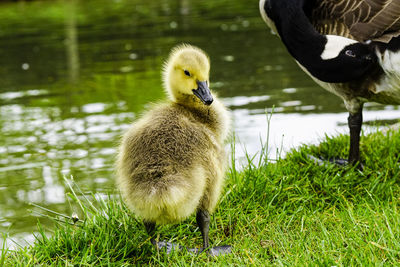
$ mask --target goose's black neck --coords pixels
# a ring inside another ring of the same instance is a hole
[[[323,51],[327,41],[325,37],[316,31],[306,15],[306,10],[311,10],[307,7],[314,1],[300,0],[266,0],[264,8],[267,14],[274,22],[280,36],[283,42],[292,56],[303,65],[311,58],[315,60],[319,58]]]
[[[363,79],[376,64],[377,59],[373,49],[370,45],[364,44],[339,36],[331,36],[323,35],[316,31],[309,18],[315,5],[315,0],[265,0],[263,8],[266,14],[274,23],[278,33],[290,54],[313,76],[321,81],[333,83],[341,83]]]

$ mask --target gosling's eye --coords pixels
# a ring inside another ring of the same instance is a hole
[[[184,71],[185,75],[189,76],[190,78],[191,75],[189,71],[185,70]]]
[[[345,55],[352,57],[356,57],[356,53],[355,55],[354,51],[350,50],[346,50],[345,53]]]

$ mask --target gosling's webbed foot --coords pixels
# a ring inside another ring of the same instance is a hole
[[[219,246],[213,247],[211,248],[207,251],[208,255],[213,256],[217,256],[229,254],[232,252],[232,247],[229,245],[222,245],[224,246]]]
[[[152,240],[152,244],[158,249],[156,250],[165,250],[167,254],[169,254],[173,251],[177,251],[182,250],[183,247],[182,247],[178,244],[165,241],[158,241]]]
[[[224,245],[222,246],[218,246],[206,249],[202,248],[194,248],[188,249],[189,252],[195,254],[199,254],[203,252],[207,253],[210,256],[218,256],[232,253],[231,248],[233,248],[229,245]]]

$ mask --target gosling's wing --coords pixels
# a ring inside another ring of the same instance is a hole
[[[373,40],[388,43],[391,39],[400,35],[400,0],[316,0],[314,6],[309,11],[309,18],[317,30],[322,34],[330,34],[339,35],[360,41]]]

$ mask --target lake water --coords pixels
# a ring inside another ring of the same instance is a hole
[[[160,69],[171,48],[177,44],[184,42],[199,46],[207,52],[211,59],[211,87],[232,111],[234,131],[236,135],[236,157],[238,162],[243,162],[245,151],[254,156],[261,148],[261,140],[265,141],[268,127],[265,112],[275,107],[270,126],[270,155],[272,159],[303,143],[316,143],[327,134],[347,133],[347,113],[340,99],[320,88],[298,68],[277,37],[272,35],[258,14],[258,0],[210,0],[204,1],[180,0],[147,1],[143,0],[72,0],[7,3],[0,3],[0,231],[8,236],[8,247],[16,246],[12,240],[22,245],[32,241],[38,218],[47,227],[52,227],[52,223],[38,215],[31,202],[65,214],[73,213],[65,195],[67,190],[63,178],[73,176],[83,191],[103,195],[114,190],[113,166],[117,144],[121,134],[149,103],[165,98],[161,85]],[[365,120],[395,120],[400,117],[398,107],[367,104],[364,115]],[[371,131],[371,125],[363,128]]]

